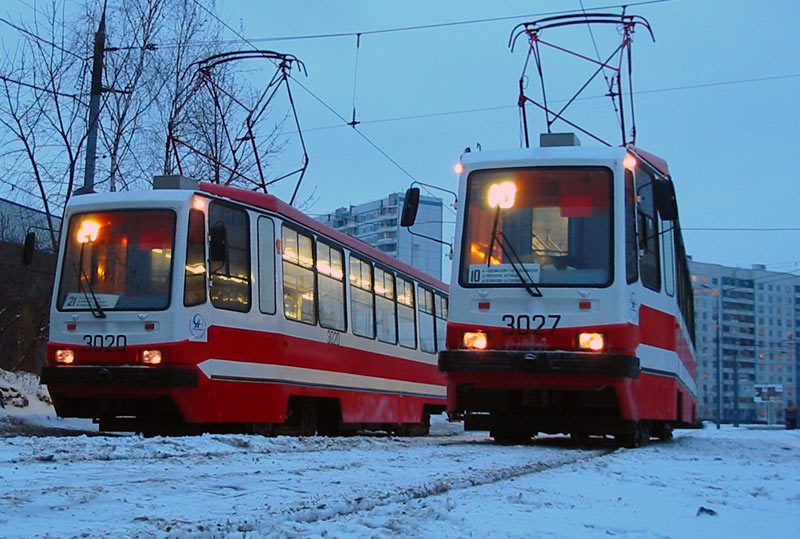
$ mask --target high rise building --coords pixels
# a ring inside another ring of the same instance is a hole
[[[695,300],[695,320],[697,361],[698,415],[700,419],[717,420],[717,407],[721,409],[720,422],[782,422],[785,408],[797,404],[800,387],[800,275],[770,271],[760,264],[747,269],[690,261]],[[782,391],[782,400],[768,403],[754,401],[754,385],[777,385]],[[721,379],[722,393],[718,393]]]
[[[334,212],[315,217],[318,221],[363,241],[390,255],[395,257],[438,279],[442,279],[442,243],[410,234],[408,230],[398,225],[405,193],[392,193],[387,198],[361,204],[338,208]],[[416,233],[442,240],[443,199],[430,196],[421,196],[416,222],[412,229]]]

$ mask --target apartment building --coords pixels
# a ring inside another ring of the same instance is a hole
[[[392,193],[384,199],[338,208],[334,212],[315,217],[318,221],[363,241],[391,255],[438,279],[442,279],[442,265],[443,249],[441,243],[410,234],[408,230],[399,226],[399,219],[402,209],[405,193]],[[414,232],[440,240],[442,239],[443,205],[442,199],[430,196],[421,196],[416,224],[411,228]]]
[[[720,422],[782,422],[785,408],[796,404],[800,389],[800,339],[800,275],[770,271],[760,264],[747,269],[690,261],[695,300],[698,404],[699,419],[716,420],[719,412]],[[777,385],[782,395],[780,400],[767,403],[754,399],[755,387],[761,385]]]

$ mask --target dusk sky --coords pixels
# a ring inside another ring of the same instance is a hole
[[[516,101],[526,44],[523,40],[512,55],[506,44],[513,26],[565,9],[620,13],[619,3],[597,0],[487,2],[446,0],[437,2],[339,1],[263,2],[218,0],[217,13],[230,27],[224,38],[246,37],[256,47],[297,55],[308,68],[308,77],[295,73],[297,80],[317,97],[295,84],[293,88],[311,162],[298,198],[314,197],[309,213],[325,213],[341,206],[369,201],[406,188],[413,179],[455,190],[457,178],[452,169],[465,147],[480,144],[484,150],[520,147],[520,124]],[[769,0],[757,3],[740,0],[673,0],[629,6],[628,13],[645,16],[653,27],[655,42],[642,30],[634,34],[633,61],[638,146],[667,160],[676,186],[687,249],[695,260],[745,267],[758,262],[775,271],[800,271],[800,221],[797,217],[798,177],[790,162],[799,147],[800,56],[792,52],[800,6],[796,0]],[[604,83],[601,79],[583,95],[596,98],[579,101],[569,118],[598,130],[618,145],[620,137],[609,99],[602,97]],[[550,53],[543,61],[552,100],[566,99],[593,69]],[[587,29],[548,30],[542,38],[597,57]],[[618,45],[617,31],[611,26],[594,31],[600,55],[605,56]],[[504,20],[381,33],[372,31],[518,16]],[[16,0],[0,9],[4,15],[23,16],[33,3]],[[339,117],[351,120],[354,102],[359,131],[402,168],[397,167]],[[531,137],[543,130],[543,114],[531,109],[529,113]],[[351,34],[339,37],[270,41],[263,39],[323,34]],[[287,199],[294,186],[287,183],[273,191]],[[528,89],[535,97],[538,81],[531,69]],[[356,74],[356,33],[362,33]],[[582,145],[598,144],[582,135]],[[452,235],[452,226],[445,225],[445,236]],[[247,50],[247,42],[230,46]],[[729,229],[792,229],[735,231]],[[569,130],[556,124],[554,131]]]

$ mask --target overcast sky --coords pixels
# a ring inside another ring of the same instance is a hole
[[[513,25],[553,11],[581,8],[581,0],[535,0],[494,2],[455,0],[388,2],[309,0],[292,2],[256,1],[220,0],[217,14],[234,29],[224,37],[246,36],[255,46],[296,55],[307,65],[308,78],[298,74],[298,81],[314,93],[324,104],[296,85],[294,91],[311,161],[299,198],[314,197],[310,213],[323,213],[345,205],[365,202],[407,188],[412,178],[455,190],[457,178],[452,168],[464,148],[480,143],[484,150],[520,147],[517,83],[525,57],[523,45],[512,54],[506,45]],[[793,46],[800,9],[798,0],[673,0],[628,8],[630,13],[646,16],[654,29],[655,43],[642,31],[635,33],[633,48],[638,146],[667,159],[675,180],[687,249],[695,260],[747,267],[760,262],[777,271],[800,271],[800,231],[698,231],[691,228],[798,228],[798,174],[790,161],[798,154],[800,115],[800,57]],[[549,54],[545,68],[552,100],[571,97],[569,82],[588,74],[591,68]],[[618,145],[619,135],[608,98],[582,100],[573,118],[597,127]],[[547,31],[541,38],[596,56],[587,29]],[[519,19],[384,33],[368,33],[377,30],[515,16]],[[262,41],[258,38],[362,32],[356,77],[356,36],[298,40]],[[619,43],[611,26],[594,34],[603,57]],[[332,112],[351,120],[354,96],[359,130],[401,167],[396,166]],[[543,115],[530,109],[531,136],[543,130]],[[585,9],[619,5],[615,1],[582,0]],[[275,193],[287,198],[294,185],[278,186]],[[588,89],[586,96],[601,96],[602,84]],[[23,13],[28,1],[15,0]],[[583,145],[598,144],[582,136]]]

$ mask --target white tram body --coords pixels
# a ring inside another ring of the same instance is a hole
[[[465,418],[466,429],[491,430],[498,442],[525,439],[536,433],[614,434],[635,446],[651,435],[669,438],[673,426],[695,423],[696,398],[692,295],[672,187],[665,161],[635,148],[556,146],[496,152],[475,152],[462,155],[455,248],[450,293],[451,305],[446,350],[440,354],[439,364],[447,379],[449,413]]]
[[[79,195],[72,198],[66,208],[51,312],[47,364],[42,373],[59,416],[95,418],[101,429],[162,433],[205,430],[312,434],[374,428],[403,433],[426,433],[429,413],[445,410],[445,386],[436,364],[436,348],[443,348],[447,303],[446,285],[366,244],[322,225],[272,196],[175,177],[157,178],[154,191]]]

